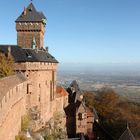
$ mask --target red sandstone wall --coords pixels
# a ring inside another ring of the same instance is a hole
[[[32,40],[34,36],[35,38],[37,47],[39,48],[43,48],[44,44],[44,36],[45,28],[43,24],[41,23],[16,23],[17,37],[17,42],[18,46],[24,47],[27,48],[31,48]]]
[[[44,37],[44,36],[42,32],[18,32],[17,36],[18,36],[17,42],[18,46],[20,46],[24,48],[31,48],[32,47],[32,43],[33,37],[35,37],[36,45],[38,48],[43,48],[44,42],[43,43]]]
[[[28,79],[28,83],[26,82],[18,85],[12,89],[7,93],[5,93],[5,96],[0,103],[0,140],[14,140],[15,136],[16,135],[17,135],[21,127],[21,116],[25,114],[26,112],[26,108],[31,108],[37,106],[40,112],[40,118],[43,122],[47,122],[51,119],[59,106],[57,106],[55,97],[56,91],[56,76],[57,64],[49,63],[43,63],[37,62],[39,63],[34,62],[36,63],[26,63],[16,64],[15,67],[16,71],[20,68],[21,71],[25,71],[25,75]],[[60,110],[63,110],[64,103],[66,99],[63,99],[63,96],[61,100],[62,102],[60,109],[61,108]],[[54,82],[54,85],[49,84]],[[27,88],[29,85],[29,89]],[[52,96],[51,94],[52,91]]]
[[[76,133],[82,133],[87,134],[87,114],[84,106],[81,104],[77,111],[76,116]],[[83,114],[81,116],[81,117],[79,117],[79,113]],[[80,119],[78,118],[82,118]]]
[[[23,116],[25,114],[26,110],[26,82],[25,82],[18,85],[5,94],[5,95],[1,102],[0,103],[0,140],[13,140],[15,139],[15,135],[17,135],[21,128],[21,116]]]
[[[53,117],[53,114],[56,110],[55,93],[56,95],[56,76],[57,64],[53,63],[37,62],[31,62],[33,63],[28,62],[28,63],[15,64],[15,68],[17,71],[20,67],[20,70],[25,71],[26,69],[25,75],[29,80],[29,82],[31,86],[31,92],[26,96],[28,96],[27,101],[28,108],[37,107],[41,114],[40,113],[41,120],[45,122],[49,120]]]
[[[37,105],[39,109],[41,114],[40,113],[41,118],[40,119],[44,122],[49,121],[53,116],[53,114],[56,110],[56,105],[55,98],[51,99],[50,91],[52,91],[53,96],[55,97],[56,87],[56,65],[49,63],[25,63],[23,64],[16,64],[16,68],[20,67],[21,69],[26,70],[25,75],[28,79],[28,82],[18,85],[12,89],[7,93],[6,93],[4,97],[0,103],[0,140],[14,140],[15,136],[16,135],[17,135],[21,127],[20,125],[21,123],[21,116],[25,114],[26,112],[26,107],[31,108]],[[51,86],[50,82],[54,82],[54,86]],[[27,88],[29,84],[30,88],[31,89],[27,89]],[[33,71],[31,70],[34,69]],[[30,90],[29,92],[27,91]]]

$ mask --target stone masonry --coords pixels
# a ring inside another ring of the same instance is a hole
[[[44,15],[43,14],[43,13],[37,11],[32,3],[26,8],[24,8],[24,10],[22,14],[17,18],[16,22],[17,38],[17,45],[24,48],[31,48],[32,44],[33,37],[34,38],[35,38],[36,43],[36,47],[39,48],[43,48],[44,46],[44,35],[45,31],[46,19]]]
[[[46,21],[46,19],[43,13],[37,11],[32,3],[26,8],[25,8],[21,15],[17,18],[16,22],[17,38],[17,45],[0,45],[0,52],[6,55],[8,54],[12,55],[15,61],[14,69],[17,74],[13,76],[5,78],[0,80],[0,140],[14,140],[16,136],[21,129],[21,119],[23,115],[30,111],[34,114],[35,118],[34,119],[35,124],[33,129],[36,131],[39,129],[44,128],[46,125],[53,117],[56,112],[64,113],[63,108],[67,103],[68,97],[67,92],[63,89],[64,95],[58,96],[61,92],[57,93],[56,90],[57,68],[58,62],[48,51],[44,49],[44,36]],[[58,102],[61,107],[58,110]]]

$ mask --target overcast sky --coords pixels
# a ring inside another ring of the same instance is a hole
[[[140,63],[140,0],[33,0],[33,3],[38,11],[42,11],[47,18],[47,23],[45,37],[45,46],[49,46],[50,53],[54,55],[60,63],[75,63],[92,64],[97,63],[101,64],[110,63]],[[16,44],[16,37],[15,24],[14,22],[23,10],[24,6],[28,6],[31,0],[2,0],[0,3],[0,44]]]

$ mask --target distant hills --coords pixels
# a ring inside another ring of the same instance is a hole
[[[79,73],[93,73],[101,75],[122,75],[131,76],[129,75],[136,76],[140,76],[140,64],[134,63],[114,63],[98,64],[90,64],[86,63],[88,64],[76,63],[60,63],[59,66],[59,72],[77,73],[81,72]]]
[[[79,64],[81,65],[75,64],[71,65],[65,64],[60,64],[59,68],[58,79],[59,83],[60,83],[65,86],[69,85],[72,80],[77,80],[79,83],[81,89],[89,91],[95,91],[99,90],[104,87],[109,87],[113,89],[119,94],[132,99],[133,100],[137,102],[140,102],[140,65],[132,64],[109,64],[103,65],[99,64],[93,65],[85,65]]]

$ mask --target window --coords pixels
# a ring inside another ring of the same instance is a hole
[[[54,79],[55,72],[53,70],[52,72],[52,88],[53,92],[52,90],[53,94],[52,92],[53,96],[53,100],[54,98],[54,86],[55,82],[54,84],[55,77]]]
[[[55,81],[54,81],[55,79],[54,75],[55,77],[55,73],[56,72],[52,71],[52,80],[50,82],[50,99],[51,101],[54,100],[54,95],[55,97],[54,93],[55,95],[54,87],[55,89]]]
[[[32,84],[27,84],[27,94],[31,94],[32,92]]]
[[[40,103],[40,96],[39,94],[38,100]]]
[[[18,92],[18,86],[16,86],[16,92]]]
[[[50,101],[54,100],[53,99],[52,90],[52,81],[50,81]]]
[[[85,119],[85,113],[78,113],[78,120],[82,120]]]
[[[82,120],[82,113],[78,113],[78,120]]]

